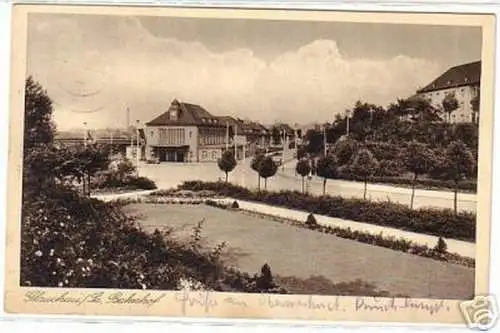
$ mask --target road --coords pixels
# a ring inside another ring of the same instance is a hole
[[[224,173],[218,169],[217,163],[188,163],[140,164],[139,169],[139,174],[154,180],[159,188],[170,188],[175,187],[185,181],[190,180],[217,181],[225,178]],[[294,190],[301,191],[302,183],[300,176],[295,176],[295,161],[291,161],[280,168],[275,176],[268,179],[267,189],[272,191],[287,190]],[[372,200],[397,202],[403,204],[409,204],[412,189],[378,184],[368,184],[367,197]],[[431,207],[452,209],[454,193],[449,191],[417,190],[415,194],[414,208]],[[340,195],[344,197],[363,198],[364,183],[360,182],[339,180],[328,180],[327,185],[327,193],[331,195]],[[250,158],[243,161],[239,161],[238,165],[229,175],[230,182],[250,188],[257,188],[257,173],[250,168]],[[458,193],[458,209],[474,212],[476,211],[476,195],[468,193]],[[306,184],[308,192],[314,194],[322,194],[322,179],[314,177]],[[264,181],[260,180],[263,188]]]

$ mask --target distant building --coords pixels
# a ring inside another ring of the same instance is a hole
[[[236,144],[236,159],[242,159],[244,155],[245,157],[250,156],[255,154],[258,148],[262,148],[264,149],[268,147],[270,143],[270,133],[264,126],[256,122],[241,119],[228,116],[222,116],[218,118],[228,126],[230,139],[229,143],[230,149],[234,150],[235,149],[234,145]]]
[[[418,90],[416,96],[426,99],[434,106],[441,109],[443,100],[448,94],[454,95],[458,102],[458,109],[453,112],[450,121],[453,122],[477,122],[477,118],[473,111],[471,104],[471,100],[478,95],[480,87],[481,69],[481,62],[477,61],[453,67],[449,69],[444,73],[429,84],[423,88]]]
[[[223,150],[225,149],[227,141],[227,131],[226,124],[217,117],[214,116],[199,105],[184,103],[174,100],[171,104],[168,110],[156,118],[145,124],[146,149],[146,160],[158,159],[161,163],[162,161],[177,162],[193,162],[216,161],[220,158]]]

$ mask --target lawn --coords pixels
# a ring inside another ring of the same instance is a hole
[[[297,228],[262,218],[202,205],[133,204],[126,207],[128,211],[141,216],[141,224],[147,231],[165,227],[174,229],[174,235],[185,237],[190,235],[194,226],[200,221],[204,220],[202,234],[207,246],[213,246],[224,241],[228,244],[224,257],[229,265],[233,265],[246,272],[257,272],[266,261],[272,269],[274,275],[279,275],[282,282],[290,284],[283,286],[296,293],[308,293],[308,282],[315,281],[323,285],[345,283],[357,284],[356,280],[368,282],[380,290],[386,291],[393,295],[402,295],[419,298],[469,299],[474,292],[474,270],[465,267],[420,257],[304,229]]]

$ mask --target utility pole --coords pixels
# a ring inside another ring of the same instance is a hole
[[[234,154],[235,160],[238,160],[237,149],[237,127],[239,126],[235,125],[234,136],[233,140],[234,144]]]
[[[282,131],[283,137],[283,141],[282,139],[283,145],[282,143],[283,148],[282,153],[282,159],[281,164],[282,162],[282,169],[284,172],[285,168],[285,156],[286,138],[286,132],[284,128]]]
[[[349,133],[350,129],[349,127],[350,123],[349,125],[350,120],[350,116],[349,111],[346,111],[346,135],[349,136]]]
[[[326,131],[326,125],[324,125],[323,130],[323,137],[324,151],[324,155],[326,158],[327,154],[327,148]]]
[[[130,110],[127,106],[126,113],[126,122],[127,130],[130,126]]]
[[[229,123],[230,122],[226,121],[226,150],[229,150]]]
[[[140,121],[138,120],[136,120],[136,125],[137,123],[136,130],[136,165],[138,168],[139,164],[139,130],[139,125]]]
[[[84,146],[86,149],[87,145],[87,122],[83,122],[84,128],[83,138],[84,142]]]

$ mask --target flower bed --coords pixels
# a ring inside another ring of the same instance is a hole
[[[270,192],[255,192],[243,187],[221,182],[212,182],[191,181],[183,183],[179,188],[184,190],[199,191],[205,190],[213,191],[219,195],[244,200],[263,203],[280,207],[295,209],[322,215],[394,228],[413,232],[466,241],[475,241],[476,221],[475,214],[468,212],[461,212],[455,215],[453,211],[448,209],[439,209],[425,208],[413,210],[404,205],[390,202],[373,202],[366,200],[352,198],[348,199],[337,196],[314,196],[292,191]]]

